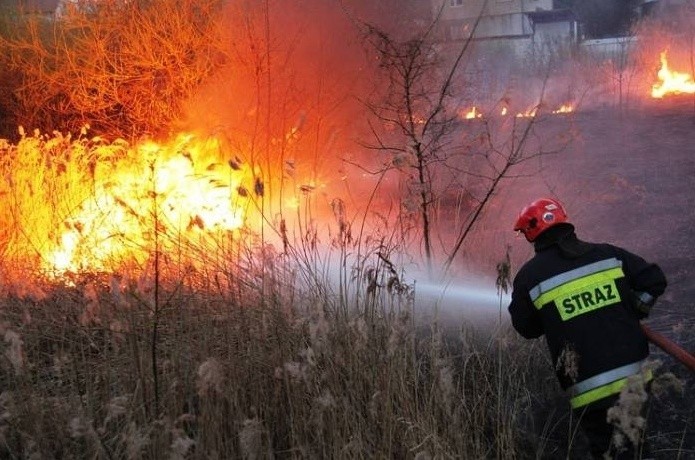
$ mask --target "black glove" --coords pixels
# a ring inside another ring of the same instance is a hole
[[[652,307],[656,303],[656,298],[647,292],[639,292],[633,291],[634,296],[633,299],[633,306],[640,319],[645,318],[648,316]]]

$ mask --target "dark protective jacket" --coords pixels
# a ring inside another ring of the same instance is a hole
[[[648,341],[638,322],[646,315],[636,308],[635,294],[646,293],[655,298],[663,294],[667,284],[664,274],[659,267],[628,251],[612,245],[583,242],[578,239],[571,224],[563,223],[552,227],[540,235],[534,243],[536,255],[519,270],[514,280],[512,298],[508,308],[514,328],[525,338],[535,338],[544,335],[562,388],[570,392],[572,407],[599,406],[602,400],[619,392],[629,376],[640,372],[642,362],[648,355]]]

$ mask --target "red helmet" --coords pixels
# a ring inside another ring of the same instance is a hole
[[[567,222],[567,215],[562,205],[556,200],[548,198],[542,198],[533,202],[524,208],[519,215],[514,226],[514,231],[521,231],[529,242],[533,242],[542,232],[555,225]]]

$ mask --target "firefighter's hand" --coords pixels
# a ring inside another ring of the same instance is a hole
[[[647,317],[650,312],[652,307],[656,301],[656,298],[647,292],[633,292],[634,294],[633,304],[636,311],[641,318]]]

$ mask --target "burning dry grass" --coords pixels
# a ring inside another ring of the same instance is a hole
[[[238,240],[232,251],[223,245],[237,230],[207,232],[208,226],[158,226],[151,213],[141,213],[136,226],[122,239],[116,247],[131,249],[127,243],[140,237],[133,263],[116,264],[116,257],[86,259],[75,273],[44,264],[67,233],[91,248],[101,247],[87,230],[98,230],[116,221],[104,203],[89,207],[109,183],[118,207],[134,208],[118,187],[118,162],[144,160],[125,143],[104,144],[98,138],[26,135],[18,145],[3,144],[4,174],[8,179],[2,211],[7,220],[0,306],[0,387],[0,455],[12,457],[117,458],[264,458],[273,456],[297,458],[454,457],[463,454],[479,457],[520,453],[531,402],[527,386],[534,378],[529,372],[544,355],[533,353],[523,358],[530,368],[514,365],[518,355],[496,355],[494,343],[478,342],[470,330],[451,341],[436,324],[426,331],[416,320],[411,289],[402,283],[382,238],[375,234],[353,239],[343,211],[337,212],[332,255],[321,254],[310,231],[279,252],[260,239]],[[153,185],[144,179],[141,207],[152,210],[153,197],[166,204],[166,192],[147,194]],[[337,284],[324,265],[331,256],[341,261]],[[87,224],[85,210],[97,212],[99,225]],[[189,151],[193,164],[199,156]],[[229,174],[240,170],[227,165]]]
[[[201,211],[174,219],[159,205],[168,203],[173,190],[157,183],[156,167],[137,169],[172,158],[170,151],[135,149],[121,140],[109,145],[84,133],[77,140],[61,134],[24,136],[17,145],[3,144],[4,199],[1,213],[8,223],[3,238],[2,300],[0,306],[1,359],[0,452],[9,457],[185,458],[356,457],[456,456],[465,451],[476,457],[516,450],[520,435],[514,426],[531,402],[525,395],[526,370],[516,368],[501,375],[494,361],[494,349],[479,348],[467,342],[447,346],[438,327],[425,334],[418,331],[410,289],[402,284],[381,240],[373,235],[358,243],[349,236],[349,224],[339,212],[334,248],[343,262],[337,294],[312,235],[303,234],[292,250],[275,251],[263,240],[242,240],[236,227],[216,229]],[[172,150],[193,166],[206,156],[185,142]],[[203,175],[208,183],[222,180],[207,166],[172,179],[175,184]],[[245,182],[230,182],[220,187],[237,195],[224,195],[226,215],[234,215],[234,200]],[[126,251],[125,255],[101,252],[104,241]],[[55,263],[59,260],[77,261],[73,272]],[[238,163],[225,166],[229,177],[242,170]],[[263,197],[254,181],[246,193]],[[358,253],[356,266],[347,261],[352,250]],[[175,194],[176,205],[183,206],[185,197]],[[56,259],[55,253],[81,256]],[[112,206],[130,218],[122,221]],[[236,240],[233,251],[222,243]],[[122,170],[130,181],[120,180]]]
[[[118,164],[128,157],[126,172],[146,155],[132,155],[133,147],[125,143],[36,133],[15,145],[3,144],[3,173],[8,179],[1,211],[6,219],[0,312],[0,455],[9,457],[184,458],[426,458],[457,457],[478,458],[555,457],[564,455],[567,445],[582,447],[568,423],[565,400],[558,391],[541,342],[523,346],[509,330],[498,328],[483,334],[468,326],[455,334],[435,323],[420,323],[410,287],[403,285],[383,238],[376,234],[353,237],[344,210],[337,206],[332,255],[321,254],[310,231],[281,252],[256,237],[234,239],[235,228],[205,234],[208,225],[160,226],[144,211],[126,242],[138,237],[141,259],[111,271],[102,263],[78,274],[47,269],[44,263],[65,234],[84,236],[89,225],[75,223],[89,215],[74,210],[108,211],[106,206],[87,207],[106,185],[118,183]],[[137,193],[144,209],[152,210],[153,196],[166,203],[167,191]],[[177,157],[188,151],[193,164],[202,156],[184,142],[174,149]],[[338,286],[324,265],[332,257],[339,260]],[[226,166],[228,175],[241,170],[238,164]],[[107,213],[98,218],[107,224],[115,219]],[[84,248],[100,246],[87,237]],[[117,193],[121,209],[129,201]],[[224,189],[239,191],[235,181]],[[236,240],[233,249],[221,243]],[[90,167],[97,154],[101,163]],[[147,192],[154,183],[143,181]]]
[[[117,271],[125,266],[144,271],[152,254],[159,251],[169,253],[169,266],[202,267],[222,254],[229,255],[234,241],[242,239],[242,226],[249,228],[253,225],[247,218],[247,210],[255,205],[259,194],[252,191],[253,180],[248,166],[238,158],[224,162],[217,139],[202,140],[183,134],[169,144],[146,142],[132,146],[120,139],[108,144],[98,137],[88,138],[84,129],[82,135],[74,139],[56,132],[49,136],[36,132],[30,136],[23,134],[17,146],[5,142],[1,145],[3,181],[0,192],[5,198],[0,208],[4,224],[0,245],[6,264],[56,276],[71,272]]]

